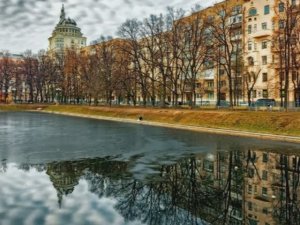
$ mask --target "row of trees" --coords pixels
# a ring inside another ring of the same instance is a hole
[[[218,106],[221,100],[229,99],[230,105],[237,105],[241,99],[246,97],[250,106],[257,79],[260,75],[261,68],[255,68],[243,60],[244,44],[242,40],[244,22],[241,15],[245,14],[241,6],[235,6],[225,2],[212,8],[207,15],[203,13],[194,13],[187,18],[183,10],[175,10],[170,7],[165,15],[152,15],[143,20],[132,19],[125,22],[119,27],[118,34],[123,39],[109,39],[101,36],[100,43],[88,47],[83,50],[67,49],[57,53],[41,51],[35,57],[30,51],[26,52],[21,60],[13,61],[7,52],[0,61],[0,83],[3,94],[1,99],[6,102],[8,98],[9,88],[13,91],[14,98],[32,101],[44,101],[51,102],[55,101],[79,103],[83,101],[91,103],[101,101],[111,105],[113,101],[156,106],[159,102],[163,106],[169,102],[176,106],[186,99],[192,107],[196,105],[197,98],[202,97],[207,93],[216,94]],[[282,28],[275,32],[273,43],[278,47],[278,61],[280,65],[280,69],[279,90],[289,94],[290,82],[290,77],[293,76],[294,90],[299,89],[300,85],[299,68],[297,64],[299,52],[295,46],[299,46],[298,12],[287,0],[284,4],[285,9],[284,13],[278,12],[278,23],[283,24]],[[281,102],[282,106],[288,107],[288,94],[281,95]],[[205,81],[206,74],[211,83]],[[199,10],[198,6],[192,10]],[[297,97],[295,93],[295,102]]]
[[[136,19],[128,20],[120,26],[118,33],[123,39],[106,40],[103,36],[99,44],[89,47],[84,52],[73,49],[65,49],[64,53],[48,54],[42,51],[35,57],[29,52],[25,53],[24,58],[19,62],[14,62],[7,57],[3,57],[15,68],[9,74],[8,82],[13,81],[16,99],[22,94],[18,87],[16,74],[22,74],[29,92],[28,101],[53,101],[58,94],[62,102],[72,101],[105,99],[106,103],[111,104],[113,95],[119,100],[126,99],[134,104],[141,101],[144,106],[150,102],[154,107],[160,101],[163,107],[167,101],[176,106],[184,99],[188,99],[191,106],[196,105],[197,87],[205,85],[198,84],[201,70],[212,69],[216,60],[220,61],[214,54],[215,43],[211,39],[227,40],[227,36],[219,37],[224,34],[213,22],[196,13],[189,17],[183,18],[185,12],[181,10],[176,10],[169,8],[166,15],[152,15],[142,21]],[[231,41],[229,46],[225,46],[224,59],[231,57],[233,49]],[[223,65],[231,80],[232,61]],[[8,88],[4,90],[5,95],[3,99],[7,102]],[[226,21],[224,17],[223,28],[226,29]],[[4,84],[6,74],[1,76]],[[229,86],[232,94],[231,81]]]

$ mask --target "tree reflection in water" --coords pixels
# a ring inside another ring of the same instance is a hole
[[[253,150],[249,149],[247,152],[237,151],[225,152],[221,151],[211,154],[193,155],[184,158],[171,165],[155,165],[155,173],[149,173],[143,178],[136,178],[132,168],[136,165],[134,157],[131,161],[123,161],[110,157],[73,161],[55,162],[44,165],[21,165],[20,169],[27,170],[33,166],[39,171],[46,171],[53,185],[57,191],[58,203],[60,207],[64,197],[73,192],[80,179],[88,180],[90,191],[100,197],[111,197],[116,198],[118,202],[116,208],[124,217],[128,221],[139,220],[146,224],[152,225],[201,224],[228,224],[232,225],[243,224],[275,224],[286,225],[291,224],[295,225],[300,224],[299,199],[300,159],[298,155],[277,154],[273,152]],[[6,172],[6,162],[2,161],[0,172]]]

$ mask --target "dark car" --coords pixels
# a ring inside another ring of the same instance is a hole
[[[276,104],[275,100],[273,99],[268,99],[262,98],[264,99],[259,99],[255,102],[255,106],[258,107],[266,107],[275,106]]]

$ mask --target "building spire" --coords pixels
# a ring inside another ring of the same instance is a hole
[[[61,21],[65,19],[65,15],[64,4],[62,4],[61,12],[60,19]]]

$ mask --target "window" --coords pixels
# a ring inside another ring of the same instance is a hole
[[[267,182],[268,178],[268,172],[264,170],[262,172],[262,180],[266,180]]]
[[[253,185],[248,185],[248,193],[251,194],[253,189],[252,186]]]
[[[254,24],[254,29],[253,29],[255,33],[257,30],[257,24]]]
[[[255,173],[254,169],[253,168],[249,168],[248,171],[248,176],[249,178],[253,178]]]
[[[248,202],[248,210],[251,211],[253,210],[253,207],[252,202]]]
[[[263,98],[268,98],[268,91],[269,90],[265,89],[263,91]]]
[[[268,74],[267,73],[263,73],[262,76],[262,80],[263,82],[267,82],[268,80]]]
[[[268,208],[263,208],[262,212],[264,212],[262,213],[267,215],[268,213]]]
[[[252,32],[252,25],[248,25],[248,34],[251,34]]]
[[[279,9],[278,7],[279,12],[284,12],[284,3],[279,3]]]
[[[267,190],[267,188],[263,187],[262,188],[262,194],[263,196],[267,196],[268,195]]]
[[[252,42],[248,42],[248,50],[251,51],[252,49]]]
[[[285,21],[283,20],[279,20],[279,29],[284,29],[285,25]]]
[[[268,160],[269,158],[267,153],[263,153],[263,162],[266,162],[264,163],[268,162]]]
[[[248,64],[249,66],[253,66],[254,65],[254,61],[253,57],[248,57]]]
[[[292,45],[296,45],[297,43],[298,38],[297,35],[293,34],[291,38],[291,43]]]
[[[207,96],[209,100],[213,100],[214,98],[214,92],[208,92]]]
[[[268,41],[262,41],[262,49],[267,49],[268,43]]]
[[[208,83],[207,81],[207,86],[213,88],[214,86],[214,81],[209,81]]]
[[[224,75],[225,74],[225,70],[223,69],[219,69],[219,75]]]
[[[242,16],[238,16],[237,19],[238,22],[242,22]]]
[[[292,71],[292,80],[295,81],[296,81],[298,76],[297,75],[297,71]]]
[[[264,8],[264,14],[266,15],[270,13],[270,6],[269,5],[265,5]]]
[[[253,16],[257,15],[257,9],[255,8],[251,8],[249,11],[249,16]]]
[[[267,64],[267,56],[262,56],[262,64],[265,65]]]
[[[267,23],[265,22],[263,23],[262,24],[262,30],[267,30]]]
[[[296,6],[296,0],[292,0],[291,4],[293,5],[291,6]]]
[[[232,9],[232,14],[237,15],[235,14],[240,14],[241,12],[242,6],[240,5],[236,5],[238,6],[234,6]]]
[[[254,90],[252,92],[252,97],[255,98],[257,97],[257,92],[258,91]]]

